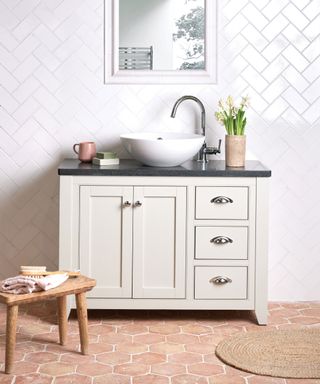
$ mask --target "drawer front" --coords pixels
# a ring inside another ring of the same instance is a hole
[[[248,258],[248,231],[247,227],[196,227],[195,256],[196,259],[215,259],[244,260]]]
[[[247,267],[217,267],[197,266],[195,269],[195,299],[247,299],[247,282],[248,274]]]
[[[248,187],[196,187],[196,219],[235,219],[244,220],[248,219]]]

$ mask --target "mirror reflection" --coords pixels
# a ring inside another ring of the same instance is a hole
[[[119,70],[152,70],[161,71],[205,70],[206,65],[205,60],[205,0],[119,0]]]

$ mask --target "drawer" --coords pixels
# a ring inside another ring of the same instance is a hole
[[[196,219],[235,219],[244,220],[248,219],[248,187],[196,187]]]
[[[197,266],[195,269],[195,299],[247,299],[247,279],[248,275],[247,271],[247,267],[217,267]]]
[[[247,227],[196,227],[195,254],[195,259],[223,259],[244,260],[248,258],[248,231]]]

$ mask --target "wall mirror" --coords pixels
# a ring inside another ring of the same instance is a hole
[[[216,82],[216,45],[217,23],[216,0],[105,0],[105,83],[148,84],[166,84],[192,83],[196,84]]]

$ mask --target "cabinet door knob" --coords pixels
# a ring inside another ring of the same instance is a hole
[[[222,244],[233,243],[233,240],[230,238],[226,236],[219,236],[212,238],[210,241],[210,242],[218,245]]]
[[[124,207],[130,207],[131,205],[132,204],[128,201],[125,201],[123,204]]]
[[[222,204],[233,203],[233,200],[231,198],[223,196],[218,196],[216,197],[212,199],[211,198],[211,203]]]
[[[232,283],[232,280],[230,278],[221,276],[217,276],[212,278],[208,281],[211,283],[218,285],[223,285],[228,283]]]
[[[142,206],[142,202],[140,201],[136,201],[135,203],[135,207],[141,207]]]

